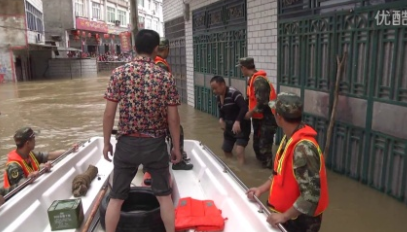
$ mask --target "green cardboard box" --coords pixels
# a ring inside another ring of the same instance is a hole
[[[83,221],[84,217],[81,199],[68,199],[66,200],[55,200],[48,209],[48,216],[52,231],[56,230],[75,229],[80,227]]]

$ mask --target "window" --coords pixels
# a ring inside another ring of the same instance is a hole
[[[144,7],[144,0],[138,0],[138,5],[142,7]]]
[[[153,2],[151,2],[150,5],[150,7],[152,11],[156,11],[156,4]]]
[[[145,28],[147,29],[151,29],[151,19],[147,19],[149,18],[145,19]]]
[[[116,19],[115,14],[115,8],[109,7],[107,7],[107,21],[113,23],[114,23]]]
[[[34,31],[38,31],[39,33],[43,33],[43,24],[42,17],[43,19],[43,14],[32,5],[28,2],[26,2],[26,9],[27,25],[28,29]]]
[[[145,8],[148,9],[149,9],[150,5],[150,0],[146,0],[146,3]]]
[[[152,29],[158,32],[157,24],[156,20],[153,20],[152,27]]]
[[[158,2],[157,4],[157,14],[162,14],[162,11],[161,6]]]
[[[139,16],[138,20],[139,22],[138,21],[139,25],[139,29],[145,28],[144,21],[145,23],[145,21],[143,16]]]
[[[98,3],[93,2],[92,5],[92,17],[96,19],[102,19],[101,15],[101,11],[100,4]]]
[[[120,10],[118,10],[118,20],[120,21],[120,25],[127,25],[127,22],[126,11]]]
[[[83,7],[84,8],[83,0],[75,0],[75,15],[78,16],[85,16],[84,13]]]

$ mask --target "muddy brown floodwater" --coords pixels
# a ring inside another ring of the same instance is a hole
[[[37,150],[50,150],[68,148],[71,144],[83,141],[93,136],[102,136],[102,116],[105,104],[103,94],[107,84],[108,76],[83,79],[29,82],[14,84],[0,84],[0,170],[3,171],[7,153],[14,148],[12,137],[16,129],[22,126],[28,125],[41,132],[37,138]],[[330,206],[324,214],[322,232],[385,232],[389,231],[400,232],[407,231],[407,206],[379,192],[345,177],[329,171]],[[199,140],[208,146],[223,159],[221,149],[222,133],[215,118],[186,105],[180,107],[181,120],[187,139]],[[239,168],[234,160],[224,160],[244,183],[249,186],[255,186],[264,182],[270,174],[270,170],[259,168],[250,144],[246,151],[247,163],[243,168]],[[262,196],[264,202],[267,196]]]

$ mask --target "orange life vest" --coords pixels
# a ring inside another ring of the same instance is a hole
[[[286,142],[286,136],[284,136],[277,152],[274,164],[274,170],[276,174],[273,176],[268,203],[274,208],[272,209],[278,212],[283,213],[292,207],[295,202],[300,195],[300,190],[293,171],[293,156],[294,150],[297,144],[302,141],[308,141],[314,144],[318,149],[320,160],[320,199],[316,210],[314,216],[317,216],[323,212],[328,206],[328,194],[327,179],[324,158],[322,152],[315,139],[316,131],[307,125],[305,127],[295,132],[291,138]]]
[[[176,231],[182,231],[190,229],[195,229],[195,231],[223,231],[225,226],[225,222],[226,218],[222,218],[221,211],[217,208],[212,200],[198,200],[188,197],[186,198],[181,198],[175,211],[175,227]]]
[[[171,73],[171,69],[169,65],[166,60],[161,57],[157,55],[155,58],[155,64],[162,63],[167,67],[169,72]]]
[[[8,155],[8,159],[6,163],[6,166],[11,163],[17,163],[22,169],[26,179],[30,173],[36,171],[40,170],[40,166],[38,161],[35,156],[32,152],[30,152],[29,157],[31,165],[31,167],[27,164],[23,158],[18,154],[16,150],[12,150]],[[3,180],[4,178],[4,188],[8,188],[11,186],[10,185],[7,172],[5,170]]]
[[[253,74],[254,75],[250,78],[249,83],[247,89],[247,95],[249,106],[249,111],[254,109],[257,104],[256,95],[255,97],[254,81],[258,78],[265,78],[269,83],[270,87],[270,91],[269,100],[273,100],[277,98],[276,93],[272,83],[269,82],[266,76],[267,75],[265,71],[261,70],[260,70]],[[254,114],[253,112],[252,118],[258,119],[262,119],[264,114],[255,112]]]

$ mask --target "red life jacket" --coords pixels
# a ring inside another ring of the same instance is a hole
[[[155,58],[155,64],[162,63],[167,67],[169,72],[171,73],[171,69],[169,65],[166,60],[161,57],[157,55]]]
[[[13,162],[18,164],[22,169],[26,179],[30,173],[36,171],[40,170],[40,166],[38,161],[35,156],[32,152],[30,152],[29,157],[31,165],[31,167],[27,164],[23,158],[18,154],[16,150],[12,150],[8,155],[8,158],[6,164],[6,166]],[[10,186],[9,179],[6,171],[5,170],[3,180],[4,178],[4,188],[9,188]]]
[[[270,92],[269,99],[270,101],[276,99],[276,93],[274,88],[272,84],[268,80],[266,76],[267,75],[265,71],[261,70],[259,70],[250,78],[247,90],[247,96],[249,104],[249,111],[253,110],[257,104],[256,95],[255,97],[254,81],[258,78],[265,78],[269,83],[270,87]],[[263,117],[263,113],[259,113],[255,112],[257,113],[253,113],[252,118],[258,119],[262,119]]]
[[[175,227],[176,231],[182,231],[190,229],[195,229],[195,231],[223,231],[225,226],[225,222],[226,218],[223,218],[220,210],[217,208],[212,200],[198,200],[188,197],[186,198],[181,198],[175,211]]]
[[[293,156],[294,150],[297,144],[302,141],[307,141],[313,143],[318,149],[320,160],[320,199],[316,210],[314,216],[317,216],[323,212],[328,206],[328,191],[327,180],[324,157],[315,139],[317,132],[312,128],[307,125],[305,127],[295,132],[290,139],[286,142],[286,136],[284,136],[277,152],[274,164],[274,171],[278,173],[273,176],[268,203],[274,207],[273,210],[283,213],[292,207],[295,202],[300,195],[300,190],[293,171]]]

